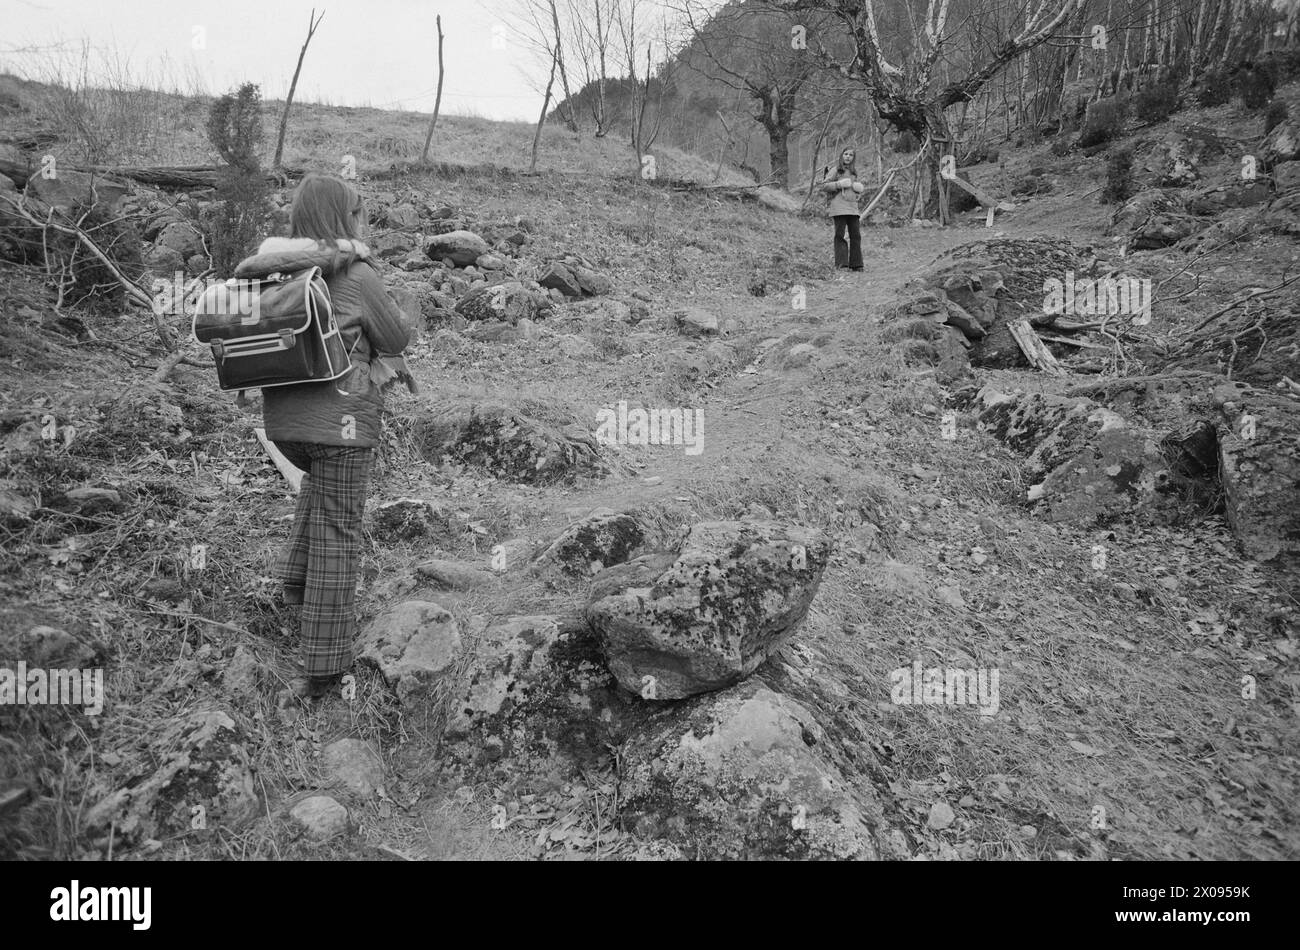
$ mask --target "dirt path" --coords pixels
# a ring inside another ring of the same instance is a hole
[[[581,491],[545,491],[533,500],[554,526],[588,507],[657,511],[680,523],[768,510],[776,517],[817,522],[837,533],[840,548],[798,641],[801,655],[860,687],[845,713],[869,739],[857,753],[885,800],[885,817],[908,839],[903,853],[959,858],[1258,858],[1296,855],[1296,761],[1296,725],[1289,695],[1245,698],[1242,679],[1279,635],[1268,612],[1284,599],[1266,572],[1242,559],[1220,518],[1181,529],[1126,526],[1091,532],[1035,520],[1023,506],[1016,458],[965,420],[957,442],[940,439],[938,414],[945,395],[932,382],[881,368],[873,342],[882,307],[905,282],[944,249],[990,235],[974,229],[889,231],[893,247],[870,248],[866,274],[808,285],[807,310],[795,311],[784,298],[723,303],[719,315],[776,338],[799,332],[819,349],[812,365],[785,369],[771,358],[719,381],[696,401],[706,420],[704,452],[690,457],[679,447],[624,447],[618,454],[636,474],[616,475]],[[997,668],[1003,676],[1000,713],[986,721],[939,709],[889,705],[889,671],[913,663]],[[956,809],[963,833],[957,845],[927,828],[926,817],[939,800]],[[998,384],[1044,385],[1036,374],[1003,372]],[[1095,568],[1098,545],[1108,552],[1105,569]],[[1035,220],[1026,233],[1049,233]]]

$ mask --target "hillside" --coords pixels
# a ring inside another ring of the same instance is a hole
[[[1007,145],[996,161],[964,169],[976,186],[1015,206],[986,225],[980,208],[941,228],[911,224],[899,201],[885,201],[864,232],[865,273],[833,271],[828,220],[675,183],[715,184],[710,162],[666,149],[656,181],[640,181],[627,144],[544,129],[542,172],[527,176],[531,128],[447,117],[435,143],[438,173],[413,165],[425,129],[420,115],[306,105],[295,116],[286,165],[326,169],[354,154],[385,279],[422,327],[409,356],[421,393],[394,392],[367,514],[359,603],[364,636],[408,644],[412,655],[358,664],[353,692],[306,703],[294,693],[298,637],[270,574],[295,498],[255,436],[261,413],[218,391],[208,354],[196,344],[170,373],[148,315],[96,294],[72,307],[66,279],[16,252],[28,226],[0,216],[0,435],[4,523],[0,631],[6,651],[47,667],[98,666],[107,672],[102,716],[56,706],[0,706],[0,834],[4,858],[431,859],[494,858],[1293,859],[1299,854],[1296,449],[1300,347],[1297,295],[1277,291],[1300,257],[1300,182],[1294,117],[1265,137],[1259,115],[1235,102],[1126,126],[1101,150],[1070,147],[1074,134]],[[711,564],[718,587],[701,598],[710,628],[779,630],[772,654],[734,683],[680,699],[627,688],[652,661],[657,683],[694,687],[700,665],[620,646],[606,613],[668,588],[672,563]],[[1151,318],[1042,320],[1045,280],[1150,279]],[[702,446],[599,444],[597,421],[620,405],[703,412]],[[116,210],[138,222],[145,263],[211,199],[130,186]],[[109,160],[181,165],[215,160],[201,142],[205,103],[172,98],[158,115],[180,134]],[[898,688],[898,674],[929,669],[998,673],[981,709]],[[495,260],[451,267],[425,249],[463,229],[482,236]],[[41,89],[10,81],[0,138],[29,134]],[[1132,150],[1137,192],[1126,204],[1100,205],[1109,155]],[[1033,367],[1009,334],[1022,318],[1054,359]],[[541,293],[558,261],[590,286]],[[1275,97],[1300,117],[1300,87],[1292,80]],[[59,200],[35,175],[26,199]],[[1240,177],[1244,154],[1259,158],[1258,179]]]

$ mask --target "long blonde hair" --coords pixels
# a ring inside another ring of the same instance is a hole
[[[854,179],[858,179],[858,173],[856,165],[856,150],[851,146],[847,146],[842,148],[837,159],[835,169],[836,175],[841,175],[847,170]],[[843,157],[845,151],[851,151],[855,154],[852,161],[847,167],[843,163]]]
[[[309,238],[336,247],[336,239],[360,240],[366,216],[365,204],[358,191],[342,179],[329,175],[314,172],[306,175],[296,188],[291,199],[290,222],[290,238]],[[336,268],[350,262],[356,255],[339,252],[335,262]]]

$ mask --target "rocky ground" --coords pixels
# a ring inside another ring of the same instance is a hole
[[[945,228],[911,226],[886,212],[865,233],[866,272],[839,276],[828,267],[829,224],[762,204],[627,180],[409,173],[365,178],[374,247],[396,296],[423,326],[409,359],[423,392],[393,396],[363,549],[359,669],[339,694],[308,705],[294,695],[294,615],[277,604],[270,568],[292,512],[292,493],[256,442],[257,409],[237,410],[205,365],[184,365],[153,383],[148,319],[62,307],[39,268],[3,263],[3,633],[8,651],[46,667],[104,666],[109,689],[101,717],[58,708],[1,707],[0,812],[6,856],[147,857],[1104,859],[1296,857],[1297,851],[1297,402],[1296,295],[1282,291],[1214,316],[1229,301],[1283,281],[1297,260],[1296,122],[1262,139],[1257,119],[1225,106],[1131,132],[1142,189],[1120,208],[1097,203],[1105,158],[1028,143],[969,175],[1018,207],[987,226],[978,211]],[[129,188],[120,198],[139,217],[142,266],[202,272],[197,208]],[[1045,279],[1149,277],[1155,292],[1149,321],[1043,314]],[[623,404],[702,418],[695,444],[605,444],[599,424]],[[970,702],[944,706],[924,670],[972,670]],[[1032,367],[1012,332],[1023,319],[1053,359]],[[57,206],[57,190],[35,178],[27,193]],[[1260,158],[1258,178],[1240,178],[1242,154]]]

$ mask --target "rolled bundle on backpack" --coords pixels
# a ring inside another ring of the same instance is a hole
[[[371,381],[383,392],[396,381],[404,382],[411,394],[418,394],[418,386],[403,356],[376,356],[371,363]]]

